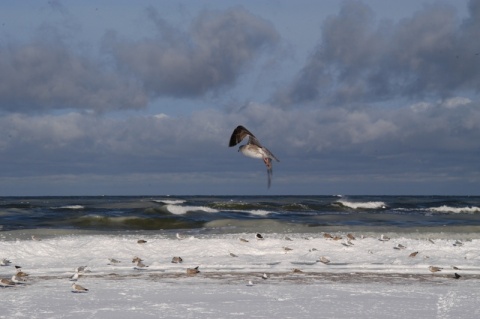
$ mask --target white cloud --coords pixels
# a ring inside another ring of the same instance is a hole
[[[445,108],[452,109],[453,109],[467,105],[473,102],[472,101],[472,100],[468,98],[464,97],[453,97],[445,100],[442,104]]]

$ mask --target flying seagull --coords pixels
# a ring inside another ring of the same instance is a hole
[[[271,185],[272,167],[272,159],[279,161],[267,148],[263,147],[255,136],[249,131],[244,127],[240,125],[236,127],[231,136],[229,143],[229,147],[233,147],[242,141],[245,137],[249,137],[247,144],[240,146],[238,151],[242,152],[244,155],[249,157],[263,159],[264,162],[267,168],[268,182],[268,187],[272,186]]]

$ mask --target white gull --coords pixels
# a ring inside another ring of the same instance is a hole
[[[246,156],[254,158],[258,158],[263,160],[267,168],[268,184],[269,189],[271,185],[271,178],[273,173],[272,166],[272,161],[273,159],[279,162],[279,160],[266,148],[262,146],[257,138],[248,130],[244,126],[238,125],[235,129],[232,134],[229,143],[229,147],[233,147],[242,141],[245,137],[249,137],[247,144],[240,146],[238,151]]]

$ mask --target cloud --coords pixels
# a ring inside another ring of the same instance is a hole
[[[330,17],[324,23],[319,44],[295,79],[289,86],[276,94],[275,101],[282,105],[306,104],[320,101],[324,104],[339,104],[363,102],[375,102],[398,98],[411,99],[433,97],[447,98],[456,94],[469,93],[476,93],[480,84],[480,56],[475,53],[480,52],[480,45],[471,40],[480,36],[478,0],[471,0],[469,7],[469,16],[461,22],[452,7],[440,4],[428,5],[410,17],[397,22],[385,21],[377,22],[370,7],[360,2],[346,1],[338,14]]]
[[[468,17],[461,20],[450,7],[435,3],[400,21],[378,21],[367,4],[346,1],[340,11],[325,21],[318,45],[290,84],[268,101],[268,91],[277,89],[278,78],[255,82],[255,61],[276,49],[282,39],[272,24],[240,7],[222,11],[203,11],[184,27],[169,24],[154,8],[147,9],[147,17],[155,27],[156,34],[127,39],[119,31],[103,34],[100,52],[90,52],[91,47],[82,47],[55,28],[42,26],[31,41],[3,41],[0,46],[0,164],[3,168],[0,174],[6,192],[14,194],[36,193],[51,186],[54,194],[91,192],[120,194],[175,193],[204,194],[247,193],[258,194],[266,191],[265,167],[262,162],[246,158],[227,145],[234,126],[245,125],[282,161],[274,164],[274,192],[295,193],[329,193],[336,184],[352,192],[383,192],[390,185],[403,185],[403,193],[410,192],[412,183],[419,183],[419,193],[431,192],[428,186],[444,184],[452,189],[479,185],[478,152],[480,148],[480,105],[475,96],[478,92],[479,45],[472,40],[479,36],[480,1],[470,1]],[[261,91],[268,102],[249,100],[248,88]],[[67,13],[66,21],[76,20],[66,8],[56,8],[61,3],[53,0],[51,7]],[[169,112],[170,106],[162,108],[167,102],[177,107],[177,103],[190,109],[180,112]],[[74,36],[77,24],[71,24],[68,34]],[[144,109],[144,112],[113,112]],[[220,105],[244,103],[242,107]],[[205,106],[213,100],[212,109]]]
[[[413,158],[423,155],[433,157],[452,152],[457,152],[466,156],[479,147],[480,117],[479,104],[459,97],[435,103],[427,102],[397,109],[371,108],[353,110],[349,108],[305,108],[301,110],[285,110],[269,104],[251,103],[239,112],[225,113],[221,110],[209,109],[195,112],[188,116],[176,117],[164,115],[136,116],[125,118],[112,118],[93,114],[73,113],[58,115],[43,115],[9,114],[0,118],[0,135],[4,137],[0,143],[0,155],[4,164],[34,167],[33,163],[52,163],[52,169],[58,168],[60,163],[73,171],[77,169],[96,171],[115,169],[133,171],[191,170],[230,169],[226,163],[237,158],[236,148],[227,148],[229,136],[236,125],[243,124],[250,130],[283,162],[283,158],[289,158],[288,162],[296,162],[308,159],[332,158],[346,154],[353,161],[361,157],[378,158],[414,153]]]
[[[77,109],[101,112],[130,109],[136,110],[144,108],[155,98],[164,96],[183,97],[200,97],[209,92],[232,86],[259,54],[265,49],[274,46],[279,40],[279,35],[270,23],[241,8],[231,9],[223,12],[203,11],[192,23],[187,32],[167,25],[154,8],[150,8],[147,15],[154,22],[159,36],[137,40],[121,39],[117,33],[109,30],[104,37],[103,51],[98,55],[90,53],[62,33],[75,34],[72,28],[62,29],[44,24],[39,27],[37,34],[30,41],[20,42],[9,40],[0,46],[0,110],[11,112],[45,112],[61,109]],[[53,1],[49,4],[56,10],[67,11],[60,3]],[[66,23],[63,19],[63,24],[71,23],[76,18],[70,17]]]
[[[480,104],[461,97],[456,97],[445,101],[417,103],[394,109],[375,107],[352,109],[348,107],[285,109],[270,104],[250,103],[237,112],[227,113],[218,109],[203,109],[186,116],[140,115],[123,118],[76,112],[56,115],[20,114],[5,114],[0,119],[0,164],[3,168],[0,177],[3,181],[12,180],[24,185],[29,177],[39,183],[55,180],[54,185],[61,185],[63,177],[65,187],[76,191],[79,186],[70,184],[78,181],[84,184],[83,190],[89,190],[88,184],[97,181],[107,189],[118,193],[155,192],[146,187],[151,183],[168,193],[220,193],[240,191],[250,193],[265,190],[265,168],[261,161],[246,158],[228,146],[228,140],[233,128],[240,124],[246,125],[282,162],[274,164],[274,184],[277,190],[284,189],[286,193],[297,187],[308,193],[317,185],[351,184],[353,177],[358,191],[371,183],[406,183],[415,181],[421,176],[421,182],[467,180],[478,183],[478,150],[480,146]],[[242,183],[241,189],[233,186],[232,180]]]
[[[14,112],[43,112],[58,109],[77,109],[101,111],[117,110],[131,108],[136,109],[146,107],[147,99],[144,93],[134,81],[118,77],[116,73],[110,71],[90,57],[80,55],[66,45],[62,39],[54,35],[47,37],[40,37],[27,44],[13,43],[6,45],[0,45],[0,110]]]
[[[209,11],[203,11],[192,23],[186,32],[169,26],[153,7],[148,9],[148,17],[156,24],[158,36],[135,41],[122,39],[114,33],[110,33],[105,37],[104,46],[107,51],[114,56],[117,66],[126,74],[132,76],[142,83],[146,90],[151,96],[194,97],[201,96],[209,92],[232,86],[245,69],[262,50],[270,48],[279,41],[279,35],[270,23],[254,15],[242,8],[234,8],[223,12]]]

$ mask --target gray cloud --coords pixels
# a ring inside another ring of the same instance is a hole
[[[102,111],[145,107],[147,99],[144,93],[135,82],[120,78],[89,57],[83,56],[76,53],[56,36],[38,38],[29,44],[12,43],[8,45],[0,45],[0,109],[5,111],[18,112],[39,112],[57,109],[79,108],[78,109]]]
[[[231,86],[263,49],[270,48],[279,41],[279,36],[271,24],[241,8],[231,9],[224,12],[205,11],[196,18],[186,32],[169,26],[154,9],[150,8],[147,14],[158,30],[158,36],[141,40],[126,40],[112,32],[105,33],[102,56],[88,54],[86,49],[78,49],[71,39],[61,32],[66,32],[71,36],[75,31],[71,28],[59,29],[45,24],[40,26],[36,35],[32,40],[21,43],[9,40],[0,45],[0,110],[11,112],[42,112],[58,109],[78,109],[102,112],[116,110],[145,108],[152,99],[162,96],[187,97],[198,97],[208,92]],[[51,6],[58,9],[58,2],[52,1]]]
[[[461,22],[456,15],[454,9],[446,5],[438,4],[426,6],[412,16],[396,23],[385,21],[376,22],[372,10],[366,5],[360,2],[346,1],[338,14],[327,19],[323,25],[321,39],[319,45],[289,87],[276,95],[276,102],[285,105],[318,101],[337,104],[341,103],[382,101],[395,98],[416,98],[437,97],[444,98],[464,92],[477,93],[480,82],[480,43],[471,40],[480,38],[479,15],[479,0],[471,0],[469,7],[469,17]]]
[[[478,158],[480,126],[479,104],[463,98],[454,98],[443,102],[433,103],[425,102],[394,110],[387,110],[380,108],[367,108],[363,110],[352,110],[347,108],[305,109],[301,112],[281,109],[271,105],[251,103],[239,113],[226,114],[216,110],[205,110],[197,112],[188,117],[142,116],[117,119],[78,113],[36,116],[13,114],[0,117],[0,134],[4,137],[0,143],[0,162],[4,176],[12,172],[24,174],[35,171],[34,175],[63,172],[76,173],[118,173],[127,171],[131,173],[162,172],[229,172],[251,167],[263,173],[262,163],[241,157],[234,148],[227,148],[228,139],[234,127],[239,124],[245,125],[282,161],[275,166],[280,170],[300,173],[305,171],[320,172],[335,171],[354,172],[370,170],[395,172],[409,162],[415,167],[422,167],[426,171],[449,158],[457,158],[458,164],[464,171],[473,170],[477,163],[471,159]],[[323,161],[332,161],[327,166],[319,165]]]
[[[189,106],[199,99],[240,84],[234,100],[247,100],[242,75],[249,72],[256,58],[280,41],[275,29],[267,22],[243,9],[237,8],[222,12],[203,11],[185,30],[169,24],[152,8],[146,12],[158,32],[155,36],[130,41],[113,32],[105,35],[100,57],[75,48],[74,41],[54,33],[50,37],[41,32],[33,41],[21,43],[4,41],[0,46],[0,139],[1,190],[5,194],[80,194],[185,194],[261,194],[266,192],[265,168],[262,162],[246,158],[226,144],[235,125],[243,124],[282,161],[274,164],[274,180],[271,192],[294,194],[327,193],[416,193],[474,193],[480,182],[478,167],[480,144],[480,105],[474,97],[478,87],[477,44],[480,16],[480,1],[470,1],[468,18],[460,20],[451,8],[436,3],[399,22],[377,21],[369,7],[358,2],[346,2],[339,13],[324,22],[321,41],[290,87],[275,97],[283,105],[306,104],[299,108],[279,107],[277,103],[245,102],[243,107],[220,108],[230,97],[213,98],[216,109],[206,109],[205,102],[195,111],[176,116],[165,114],[151,115],[152,111],[108,113],[117,110],[146,108],[154,98],[165,96],[187,98]],[[278,79],[267,79],[260,89],[268,91]],[[70,113],[52,111],[70,108]],[[396,103],[386,107],[384,101]],[[169,107],[157,112],[168,113]],[[321,107],[329,103],[336,107]]]
[[[148,15],[155,24],[158,31],[157,37],[133,41],[120,39],[116,34],[110,33],[105,38],[105,48],[114,56],[118,66],[127,74],[131,74],[143,84],[147,92],[153,96],[194,97],[232,85],[256,56],[264,49],[270,47],[279,41],[279,35],[270,23],[241,8],[230,9],[224,12],[204,11],[194,20],[186,32],[174,28],[166,23],[153,8],[149,8]]]
[[[73,113],[58,115],[6,114],[0,118],[0,150],[1,180],[11,186],[4,191],[37,194],[51,188],[53,194],[78,193],[156,193],[160,192],[200,194],[209,193],[261,193],[265,191],[265,170],[263,162],[246,158],[227,145],[232,129],[239,124],[245,125],[282,161],[274,165],[274,192],[296,193],[329,192],[339,187],[339,192],[361,193],[368,184],[371,192],[386,192],[386,186],[403,193],[415,190],[413,184],[458,185],[465,192],[469,192],[463,185],[475,185],[479,183],[478,161],[480,146],[480,104],[465,98],[453,98],[438,102],[419,102],[396,109],[377,108],[352,109],[347,107],[325,108],[282,109],[270,104],[248,103],[239,113],[226,113],[220,110],[201,110],[188,116],[172,117],[162,114],[155,116],[131,116],[123,119],[82,113]],[[418,186],[417,193],[431,192],[432,188]]]

